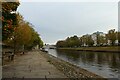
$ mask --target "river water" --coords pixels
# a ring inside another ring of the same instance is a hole
[[[93,72],[106,78],[120,78],[120,53],[109,53],[97,52],[93,52],[77,51],[73,51],[63,50],[49,49],[48,52],[50,54],[61,59],[71,63],[75,65],[85,69],[89,71]]]

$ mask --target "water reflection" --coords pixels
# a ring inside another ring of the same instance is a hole
[[[86,69],[90,71],[94,72],[104,77],[111,78],[117,78],[118,76],[119,74],[120,76],[120,53],[108,53],[96,52],[92,52],[76,51],[62,50],[58,50],[50,49],[49,52],[49,54],[51,54],[55,56],[71,63]]]

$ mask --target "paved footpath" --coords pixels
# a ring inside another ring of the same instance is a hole
[[[33,52],[29,52],[21,56],[17,57],[14,61],[10,62],[10,64],[4,65],[3,68],[3,78],[13,78],[11,77],[18,78],[66,78],[66,76],[58,70],[53,65],[48,62],[46,58],[42,56],[42,52],[34,51],[35,52],[31,51]]]

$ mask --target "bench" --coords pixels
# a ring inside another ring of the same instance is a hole
[[[4,52],[3,53],[3,57],[2,55],[3,58],[8,57],[8,60],[12,61],[14,58],[14,53],[11,51],[6,51]]]

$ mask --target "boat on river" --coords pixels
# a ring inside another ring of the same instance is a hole
[[[48,49],[46,48],[42,48],[41,51],[46,52],[48,52]]]

